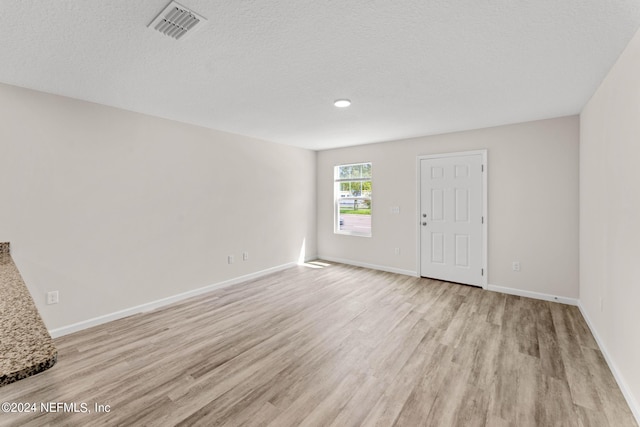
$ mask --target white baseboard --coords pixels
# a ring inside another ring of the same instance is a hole
[[[578,306],[578,299],[558,296],[548,294],[529,291],[513,288],[505,287],[489,284],[487,288],[488,290],[497,292],[507,294],[526,297],[535,299],[561,303],[571,305]]]
[[[578,307],[598,345],[615,379],[623,394],[623,395],[635,418],[637,423],[640,425],[640,403],[635,400],[630,390],[617,366],[611,357],[604,343],[600,338],[595,328],[581,302],[579,302]]]
[[[417,272],[415,271],[400,269],[392,267],[376,265],[362,262],[339,258],[319,255],[318,258],[320,260],[324,260],[344,264],[367,268],[382,271],[415,277],[417,277]]]
[[[53,329],[49,331],[52,338],[56,338],[109,322],[136,314],[150,311],[165,306],[196,296],[210,292],[214,290],[226,287],[290,268],[298,264],[294,262],[284,264],[277,266],[210,285],[165,298],[132,307],[112,313],[100,316],[76,323],[59,328]]]

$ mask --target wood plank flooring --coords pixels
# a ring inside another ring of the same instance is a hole
[[[54,340],[60,352],[57,366],[34,377],[0,388],[0,402],[54,402],[86,404],[91,413],[58,412],[15,414],[0,413],[0,425],[40,426],[44,425],[254,426],[637,426],[631,413],[577,307],[490,292],[476,288],[328,263],[321,268],[297,267],[217,291],[149,313],[140,314]],[[109,405],[110,412],[96,413],[94,404]]]

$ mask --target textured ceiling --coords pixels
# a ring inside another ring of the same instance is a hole
[[[185,40],[176,41],[146,27],[166,5],[169,0],[2,0],[0,19],[0,82],[39,90],[272,141],[314,149],[321,149],[477,128],[575,114],[579,112],[640,25],[640,0],[397,0],[305,0],[237,1],[185,0],[180,2],[207,18],[208,22]],[[332,103],[336,98],[351,98],[353,106],[337,110]]]

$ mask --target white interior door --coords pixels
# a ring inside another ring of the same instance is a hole
[[[485,286],[484,225],[484,154],[453,154],[449,156],[420,158],[420,276],[472,285]]]

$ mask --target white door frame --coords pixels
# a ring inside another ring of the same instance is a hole
[[[474,155],[482,155],[483,172],[482,176],[483,186],[482,196],[483,200],[482,214],[484,219],[482,226],[482,235],[483,243],[482,248],[483,252],[482,257],[482,262],[484,273],[481,280],[483,289],[487,289],[488,283],[488,198],[487,177],[488,173],[487,152],[486,148],[481,150],[443,153],[417,156],[416,164],[417,186],[417,207],[415,221],[416,225],[417,247],[416,269],[418,277],[422,277],[421,270],[421,235],[422,231],[420,218],[421,206],[421,187],[422,183],[421,176],[421,160],[428,159]]]

